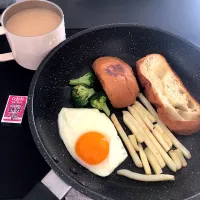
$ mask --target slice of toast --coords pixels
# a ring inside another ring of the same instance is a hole
[[[195,133],[200,130],[200,106],[198,102],[194,99],[184,86],[181,80],[177,75],[172,69],[166,60],[162,55],[158,54],[150,54],[145,57],[138,60],[136,64],[137,68],[137,74],[141,84],[145,89],[145,94],[147,98],[157,109],[158,114],[162,121],[173,131],[178,134],[187,135]]]

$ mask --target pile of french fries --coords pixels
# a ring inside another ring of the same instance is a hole
[[[136,101],[133,105],[128,107],[128,111],[123,111],[123,121],[133,134],[128,136],[120,124],[115,114],[112,114],[111,119],[117,130],[120,136],[128,150],[131,156],[133,161],[137,167],[141,168],[143,167],[146,175],[140,174],[135,173],[128,170],[119,170],[117,173],[121,175],[126,176],[133,179],[143,181],[160,181],[175,180],[174,176],[170,175],[162,174],[162,170],[166,165],[174,172],[182,168],[188,166],[185,158],[190,159],[191,155],[189,151],[181,144],[166,126],[159,118],[158,114],[153,107],[141,92],[138,97],[142,103]],[[155,175],[152,175],[152,170],[154,171]]]

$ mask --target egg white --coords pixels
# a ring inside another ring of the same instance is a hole
[[[59,134],[71,156],[80,164],[95,174],[105,177],[112,173],[116,167],[120,165],[127,157],[127,153],[120,139],[114,126],[109,118],[103,113],[96,109],[89,109],[83,108],[79,109],[73,108],[62,108],[58,116],[58,120]],[[109,153],[106,159],[102,162],[98,164],[94,165],[90,165],[85,162],[76,154],[75,150],[75,146],[77,141],[81,135],[91,131],[99,132],[104,135],[109,141]]]

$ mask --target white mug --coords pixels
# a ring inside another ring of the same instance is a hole
[[[3,54],[0,54],[0,62],[3,62],[15,59],[18,64],[25,68],[33,70],[37,69],[41,62],[50,51],[60,43],[66,39],[64,19],[64,15],[60,7],[55,4],[54,3],[42,0],[40,1],[36,1],[27,1],[16,3],[7,8],[3,13],[1,18],[0,35],[5,34],[9,43],[12,52]],[[6,30],[6,24],[9,18],[15,14],[21,11],[26,9],[35,8],[35,7],[44,8],[51,10],[57,13],[61,18],[61,22],[56,29],[50,32],[40,36],[29,37],[19,36],[13,34]]]

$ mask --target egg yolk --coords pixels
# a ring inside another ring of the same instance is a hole
[[[108,155],[109,151],[109,143],[107,139],[103,134],[96,132],[87,132],[80,137],[76,143],[75,149],[78,156],[84,161],[89,164],[93,165],[101,163]]]

